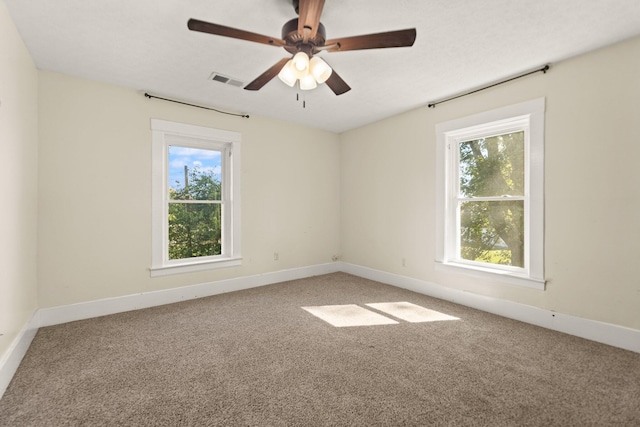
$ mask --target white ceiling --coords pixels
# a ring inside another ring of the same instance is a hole
[[[281,48],[189,31],[186,20],[194,18],[280,38],[282,24],[296,16],[290,0],[4,0],[38,68],[128,87],[154,94],[232,111],[265,116],[337,132],[342,132],[462,92],[640,34],[640,0],[326,0],[321,20],[329,38],[411,28],[418,29],[414,47],[329,53],[321,54],[352,88],[351,92],[336,97],[325,84],[312,91],[301,92],[306,108],[296,98],[297,91],[274,79],[259,91],[254,92],[208,80],[214,71],[248,83],[288,54]]]

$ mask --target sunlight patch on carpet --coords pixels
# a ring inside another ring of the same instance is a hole
[[[336,327],[363,326],[382,325],[397,324],[398,322],[354,304],[346,305],[334,305],[307,307],[301,307],[306,311],[319,318]]]
[[[433,310],[422,307],[418,305],[407,302],[390,302],[388,303],[376,303],[366,304],[367,306],[405,321],[413,323],[438,321],[455,320],[459,320],[459,318],[452,316]]]

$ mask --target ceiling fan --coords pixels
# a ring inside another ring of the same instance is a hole
[[[282,38],[276,38],[195,19],[190,19],[187,26],[190,30],[254,42],[283,48],[294,56],[283,58],[246,86],[245,90],[259,90],[277,75],[284,82],[292,87],[298,82],[301,90],[314,89],[317,84],[325,82],[336,95],[340,95],[352,89],[325,61],[315,55],[321,52],[340,52],[354,50],[413,46],[416,36],[416,28],[332,39],[327,40],[324,25],[319,21],[326,0],[293,0],[293,5],[299,17],[288,21],[282,28]]]

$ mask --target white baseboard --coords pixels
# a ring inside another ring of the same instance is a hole
[[[386,272],[348,263],[340,262],[338,270],[354,275],[427,295],[509,318],[613,346],[640,353],[640,330],[633,329],[607,323],[572,316],[548,310],[460,290],[417,279]]]
[[[330,263],[273,272],[181,287],[138,294],[129,295],[49,308],[45,308],[38,310],[40,326],[48,326],[96,317],[178,302],[198,298],[247,289],[281,282],[332,273],[339,271],[339,263]]]
[[[30,320],[22,329],[16,337],[6,352],[0,360],[0,399],[9,385],[22,360],[38,330],[38,312],[35,311]]]

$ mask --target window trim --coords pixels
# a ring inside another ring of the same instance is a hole
[[[441,123],[436,125],[437,162],[436,169],[436,209],[436,270],[470,275],[474,277],[496,280],[507,283],[541,290],[545,290],[544,267],[544,123],[545,97]],[[528,120],[528,135],[525,139],[525,174],[525,214],[527,219],[525,227],[526,255],[525,268],[506,268],[485,263],[461,261],[454,256],[457,249],[455,240],[457,236],[456,223],[452,216],[452,191],[457,171],[453,170],[457,164],[455,150],[447,148],[456,141],[473,139],[493,133],[498,129],[507,129],[510,124],[520,124]]]
[[[152,255],[150,271],[152,277],[200,271],[225,267],[241,265],[240,207],[240,146],[241,138],[240,133],[156,119],[151,119],[152,147]],[[223,212],[223,225],[222,236],[223,246],[221,255],[179,260],[168,260],[168,149],[169,145],[174,145],[223,151],[223,199],[226,205]]]

